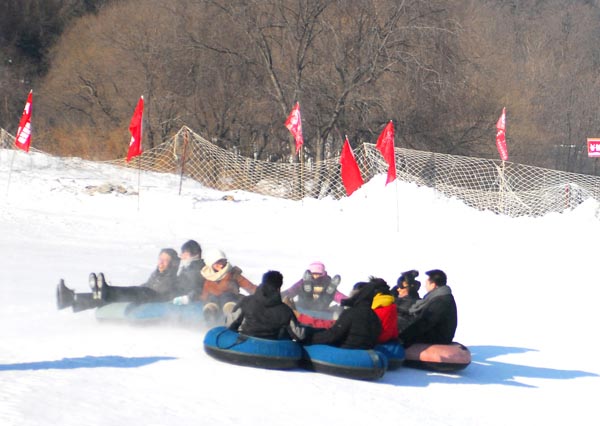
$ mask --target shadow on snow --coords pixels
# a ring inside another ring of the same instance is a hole
[[[409,368],[401,368],[395,371],[388,372],[381,381],[393,385],[424,387],[432,383],[467,384],[476,384],[480,385],[495,384],[528,388],[536,388],[538,387],[522,382],[517,378],[525,378],[563,380],[585,377],[598,377],[598,374],[577,370],[569,370],[529,366],[496,361],[490,359],[501,355],[525,353],[536,350],[526,348],[495,346],[469,346],[472,356],[472,362],[466,369],[455,373],[440,373]]]
[[[96,368],[136,368],[160,361],[177,359],[173,357],[133,357],[111,356],[86,356],[75,358],[64,358],[60,360],[32,362],[27,363],[7,364],[0,364],[0,371],[38,370],[61,369]]]

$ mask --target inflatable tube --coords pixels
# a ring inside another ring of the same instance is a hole
[[[307,369],[318,372],[341,377],[364,380],[373,380],[381,378],[384,374],[388,365],[388,361],[385,355],[375,350],[351,349],[340,348],[327,345],[316,344],[303,346],[303,357],[302,366]]]
[[[405,360],[406,355],[404,347],[397,341],[391,341],[381,344],[375,345],[375,350],[385,355],[388,360],[388,370],[393,370],[398,368],[402,366]]]
[[[166,302],[146,303],[140,304],[124,302],[109,303],[96,309],[96,318],[101,321],[121,321],[142,324],[146,324],[164,322],[173,322],[189,324],[199,324],[203,323],[202,303],[193,303],[185,305],[175,305],[170,302]]]
[[[291,340],[273,340],[244,336],[225,327],[220,326],[211,329],[206,334],[204,340],[204,349],[207,354],[218,360],[240,365],[270,369],[289,369],[298,367],[302,356],[302,349],[299,344]]]
[[[470,364],[471,360],[471,355],[468,348],[457,342],[448,345],[430,344],[414,344],[406,348],[406,358],[404,364],[406,366],[416,368],[441,372],[450,372],[462,370]]]

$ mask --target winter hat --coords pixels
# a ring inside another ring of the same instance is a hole
[[[207,250],[206,250],[203,256],[206,265],[210,267],[220,260],[223,259],[227,260],[227,258],[224,252],[219,249],[212,248]]]
[[[261,281],[264,286],[268,286],[274,289],[279,290],[281,287],[283,282],[283,278],[282,274],[278,271],[274,271],[270,270],[264,274]]]
[[[308,270],[312,273],[324,275],[326,273],[325,266],[322,262],[318,261],[315,261],[309,265]]]
[[[185,252],[189,252],[192,256],[199,256],[203,253],[202,252],[200,245],[194,240],[189,240],[183,244],[181,248],[181,253]]]

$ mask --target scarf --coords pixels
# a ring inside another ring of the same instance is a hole
[[[423,299],[417,300],[409,309],[409,314],[417,316],[432,302],[430,301],[438,297],[452,294],[450,287],[446,285],[439,287],[437,287],[425,295]]]
[[[187,259],[181,259],[178,271],[178,275],[185,269],[186,269],[190,266],[192,262],[200,259],[201,258],[197,255],[195,256],[193,256]]]
[[[212,265],[207,265],[202,268],[201,274],[206,280],[216,282],[220,281],[227,273],[231,271],[232,267],[229,262],[219,271],[215,271],[212,269]]]

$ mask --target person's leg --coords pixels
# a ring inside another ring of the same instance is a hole
[[[72,307],[73,312],[79,312],[84,310],[96,308],[105,304],[102,300],[95,299],[92,293],[75,293],[73,302]]]
[[[159,293],[154,290],[147,287],[137,286],[116,286],[108,285],[106,281],[103,273],[99,273],[97,277],[97,288],[95,293],[95,297],[101,300],[105,303],[125,302],[140,303],[147,303],[161,301]]]
[[[232,312],[240,297],[241,296],[231,293],[225,293],[219,297],[219,303],[222,312],[225,317]]]
[[[123,302],[148,303],[151,302],[159,301],[158,293],[150,288],[137,286],[121,287],[105,285],[102,290],[102,301],[106,303]]]

